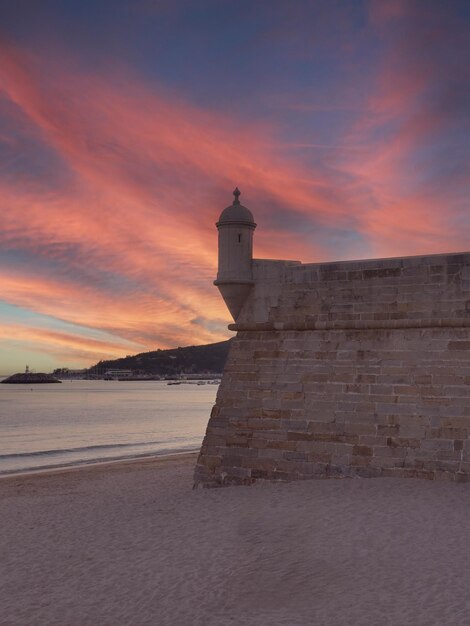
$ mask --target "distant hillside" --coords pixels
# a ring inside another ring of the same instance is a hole
[[[136,374],[141,373],[165,376],[170,376],[180,374],[192,374],[219,373],[223,371],[231,340],[198,346],[193,346],[147,352],[114,360],[101,361],[88,370],[89,374],[98,374],[108,369],[126,369],[133,370]]]

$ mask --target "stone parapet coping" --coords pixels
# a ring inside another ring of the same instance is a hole
[[[331,321],[325,322],[321,321],[287,322],[240,323],[229,324],[228,329],[234,331],[297,331],[320,330],[364,330],[387,329],[415,329],[438,328],[470,328],[470,318],[459,318],[451,319],[429,318],[431,319],[413,320],[406,319],[398,320],[382,320],[378,321],[370,320],[344,321]]]

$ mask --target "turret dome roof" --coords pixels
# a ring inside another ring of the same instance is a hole
[[[217,223],[217,227],[221,224],[236,223],[241,224],[239,223],[249,224],[255,226],[253,214],[251,212],[248,208],[240,204],[239,197],[241,192],[236,188],[233,193],[234,195],[234,200],[232,204],[223,210]]]

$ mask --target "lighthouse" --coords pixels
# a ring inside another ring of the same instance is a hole
[[[253,246],[253,235],[256,225],[251,211],[240,203],[239,198],[241,193],[237,187],[233,193],[234,199],[232,204],[223,210],[216,225],[218,230],[218,270],[217,279],[213,282],[218,288],[235,322],[254,283],[252,272]]]

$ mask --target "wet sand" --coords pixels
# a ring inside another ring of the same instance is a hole
[[[217,625],[414,626],[468,626],[470,607],[470,485],[407,479],[366,479],[320,480],[286,484],[266,484],[210,490],[192,490],[192,475],[196,454],[99,465],[2,478],[0,482],[0,625],[5,626]]]

